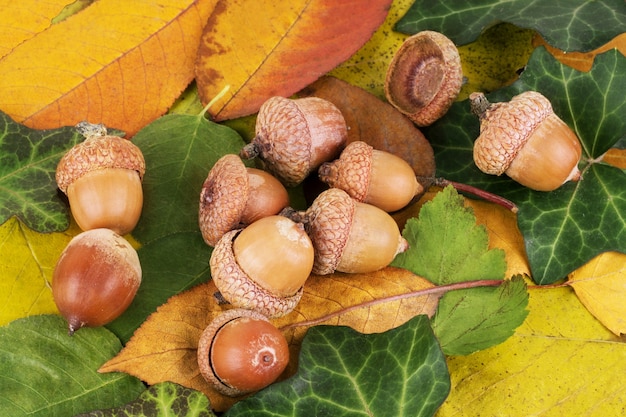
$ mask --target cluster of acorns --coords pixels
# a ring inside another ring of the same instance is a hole
[[[73,217],[83,232],[73,238],[60,256],[54,269],[52,285],[53,298],[58,309],[68,322],[70,336],[80,328],[86,326],[92,327],[107,324],[122,314],[133,300],[141,282],[142,271],[137,252],[123,236],[133,230],[141,214],[143,203],[142,179],[145,172],[145,162],[141,150],[128,140],[118,136],[108,135],[104,126],[81,123],[76,128],[87,138],[64,154],[57,167],[56,178],[59,189],[67,195]]]

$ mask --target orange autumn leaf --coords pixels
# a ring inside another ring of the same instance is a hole
[[[290,345],[290,363],[281,380],[295,373],[300,345],[308,327],[319,324],[346,325],[364,333],[381,332],[401,325],[416,315],[423,314],[433,315],[438,302],[438,295],[433,294],[393,300],[386,298],[434,287],[431,283],[405,270],[390,267],[371,274],[335,274],[327,276],[311,276],[305,285],[304,294],[295,311],[281,318],[273,320],[274,324],[282,330]],[[197,363],[196,353],[199,337],[206,326],[221,312],[230,307],[219,305],[214,295],[218,291],[211,280],[171,298],[146,320],[136,332],[121,352],[102,366],[100,372],[126,372],[139,378],[151,385],[159,382],[170,381],[201,391],[208,396],[214,409],[220,411],[225,410],[238,400],[218,394],[200,375]]]
[[[626,55],[626,33],[622,33],[614,38],[606,44],[592,51],[586,52],[579,52],[575,51],[571,52],[566,52],[558,49],[547,44],[545,40],[541,36],[537,35],[533,40],[533,46],[544,46],[556,59],[562,63],[580,71],[587,71],[591,70],[596,55],[597,55],[615,48],[619,50],[622,54]]]
[[[53,25],[15,47],[0,60],[0,109],[17,121],[32,128],[43,129],[72,125],[84,120],[124,130],[130,136],[164,113],[193,79],[193,65],[202,29],[217,0],[161,0],[153,2],[131,2],[123,0],[100,0],[78,13],[57,24]]]
[[[622,169],[626,169],[626,149],[622,149],[612,148],[607,151],[602,158],[603,161],[609,164]]]
[[[221,0],[207,23],[198,52],[196,72],[199,94],[204,105],[216,95],[226,84],[231,86],[229,93],[209,109],[215,120],[220,121],[256,113],[262,103],[272,96],[290,96],[346,60],[368,40],[387,15],[392,0],[378,0],[366,2],[355,0],[336,1],[332,0],[305,0],[266,2],[235,0]]]
[[[568,284],[573,288],[581,302],[592,314],[612,332],[617,335],[626,334],[626,304],[624,300],[626,296],[626,255],[616,252],[606,252],[596,257],[582,267],[570,274]]]

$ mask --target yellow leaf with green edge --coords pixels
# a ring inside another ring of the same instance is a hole
[[[568,416],[611,416],[622,415],[626,405],[626,382],[623,377],[626,373],[626,345],[623,340],[612,334],[587,311],[570,288],[550,288],[530,287],[529,314],[526,320],[507,341],[495,347],[466,356],[448,357],[448,363],[452,385],[450,395],[435,416],[441,417],[490,415],[559,417]]]
[[[626,254],[614,252],[605,252],[570,274],[568,282],[574,289],[580,300],[594,316],[616,335],[626,334],[626,304],[624,300],[626,296]]]
[[[59,256],[64,248],[74,235],[78,233],[77,227],[73,225],[66,231],[61,233],[43,234],[32,231],[19,221],[16,217],[12,217],[0,227],[0,325],[4,325],[15,319],[38,314],[54,313],[58,311],[52,298],[51,285],[53,270]]]

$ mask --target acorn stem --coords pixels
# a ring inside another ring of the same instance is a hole
[[[253,159],[257,157],[260,153],[260,150],[255,137],[252,141],[243,147],[240,152],[239,155],[242,159],[247,160]]]
[[[99,137],[103,137],[107,135],[107,130],[104,124],[93,124],[86,121],[82,121],[75,125],[75,128],[77,132],[86,138],[92,137],[94,136]]]
[[[480,118],[484,117],[484,113],[490,108],[492,104],[488,100],[485,95],[481,92],[474,92],[469,95],[470,104],[470,108],[473,114],[474,114]]]

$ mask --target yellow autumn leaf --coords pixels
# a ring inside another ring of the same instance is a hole
[[[62,233],[43,234],[32,231],[16,218],[12,217],[0,227],[0,293],[0,325],[4,325],[15,319],[31,315],[53,313],[58,312],[52,297],[51,284],[54,267],[60,254],[72,237],[80,231],[74,224],[66,231]]]
[[[582,304],[601,322],[610,330],[617,335],[626,334],[626,286],[626,254],[615,252],[607,252],[599,255],[569,275],[568,281],[575,291]]]
[[[40,32],[46,29],[51,25],[54,18],[69,4],[74,0],[50,0],[46,1],[34,0],[15,1],[13,0],[0,0],[0,43],[0,58],[6,55],[16,46]]]
[[[39,129],[73,125],[84,119],[126,131],[129,137],[141,128],[164,113],[193,79],[193,66],[202,29],[217,0],[168,0],[132,2],[123,0],[100,0],[57,24],[52,25],[16,46],[0,60],[0,109],[17,121],[30,127]],[[14,11],[21,8],[22,2],[12,2],[7,7]],[[33,2],[31,12],[37,12],[40,2]]]
[[[543,417],[592,416],[602,417],[623,415],[626,405],[626,344],[601,325],[584,307],[570,288],[539,288],[530,286],[529,316],[510,339],[499,345],[467,356],[447,357],[451,379],[451,392],[435,417],[504,416],[539,416]]]

